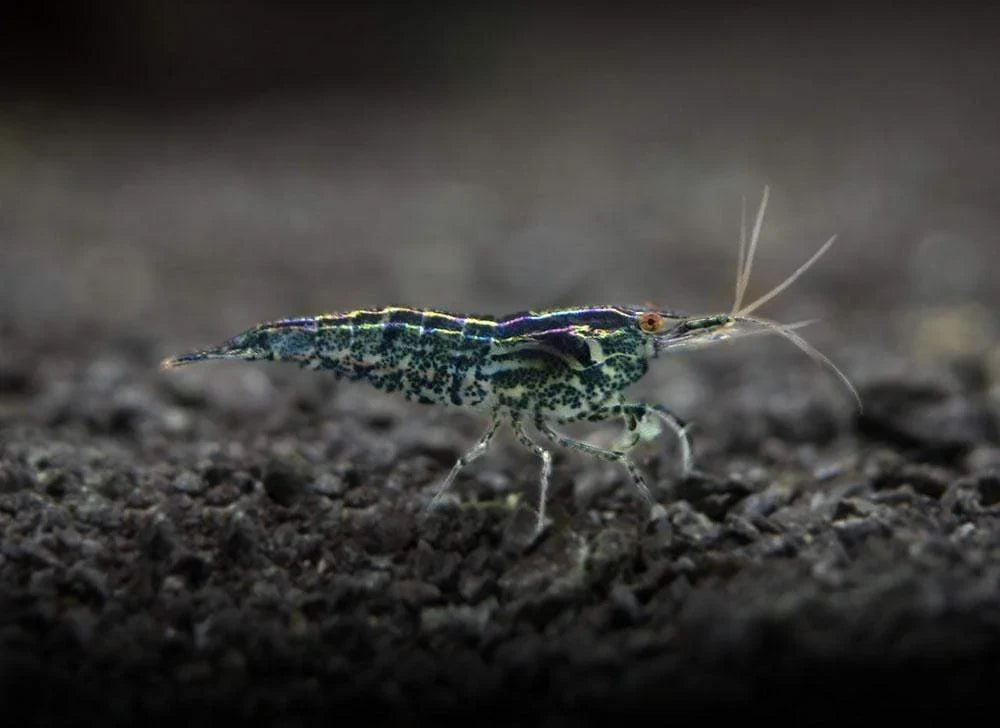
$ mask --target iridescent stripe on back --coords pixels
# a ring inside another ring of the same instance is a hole
[[[506,316],[498,321],[497,339],[543,335],[551,332],[578,329],[598,334],[602,331],[613,332],[632,325],[634,314],[621,308],[605,306],[601,307],[585,307],[536,312],[534,311],[522,312]]]
[[[497,322],[485,318],[463,317],[448,313],[399,307],[391,307],[275,322],[274,328],[306,329],[312,332],[316,351],[303,363],[318,369],[328,369],[352,379],[366,379],[374,385],[389,392],[400,391],[408,398],[427,403],[446,403],[476,407],[485,401],[489,391],[484,387],[482,370],[494,339]]]
[[[272,352],[275,359],[296,360],[315,369],[326,369],[351,379],[363,379],[388,392],[398,391],[408,398],[427,403],[446,403],[474,408],[490,406],[489,398],[503,389],[508,403],[512,386],[515,391],[524,374],[541,367],[547,370],[546,378],[557,374],[551,370],[553,352],[576,368],[604,360],[628,343],[621,341],[620,331],[633,327],[634,313],[627,309],[604,306],[517,313],[495,320],[487,317],[461,316],[445,312],[399,307],[362,310],[304,318],[293,318],[262,325],[256,331],[268,339],[257,343]],[[533,393],[517,397],[517,402],[534,400]]]

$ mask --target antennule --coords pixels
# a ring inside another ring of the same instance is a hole
[[[754,311],[772,299],[783,291],[789,286],[818,260],[833,245],[837,238],[834,234],[802,265],[782,282],[770,291],[749,304],[741,310],[734,312],[736,316],[744,316]]]
[[[765,185],[761,201],[756,218],[747,253],[743,266],[738,276],[737,289],[733,309],[734,314],[739,310],[745,295],[751,273],[754,258],[762,227],[764,216],[769,198],[769,186]]]
[[[741,198],[740,232],[739,243],[739,248],[737,274],[735,281],[734,302],[732,313],[735,313],[741,301],[740,288],[743,270],[745,263],[747,238],[746,237],[746,198],[744,194]]]

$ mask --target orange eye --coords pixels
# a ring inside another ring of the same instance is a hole
[[[663,317],[658,313],[650,311],[640,314],[638,321],[639,328],[643,331],[649,333],[657,333],[662,330],[664,323]]]

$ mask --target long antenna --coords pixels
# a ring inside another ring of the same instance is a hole
[[[803,264],[780,284],[739,311],[734,314],[738,316],[744,316],[752,312],[782,292],[789,286],[809,268],[833,245],[838,236],[833,235]]]
[[[757,324],[786,338],[815,361],[824,365],[835,374],[850,392],[856,401],[859,411],[863,409],[862,402],[859,393],[847,377],[831,360],[796,333],[790,327],[771,320],[753,317],[739,316],[737,320]]]
[[[732,313],[735,314],[740,302],[740,286],[745,262],[746,250],[746,198],[744,194],[741,199],[740,233],[739,242],[739,252],[737,274],[735,281],[734,300],[734,305]]]
[[[764,215],[769,199],[769,186],[765,185],[760,206],[756,218],[743,268],[739,276],[733,310],[734,313],[739,310],[747,288],[752,269],[753,262],[763,222]]]

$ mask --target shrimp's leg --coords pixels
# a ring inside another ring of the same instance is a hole
[[[616,451],[627,452],[631,451],[639,442],[642,437],[640,428],[641,420],[631,413],[623,413],[622,417],[624,421],[625,429],[621,436],[614,442],[611,449]]]
[[[531,440],[525,431],[519,419],[515,417],[512,421],[513,430],[518,440],[526,447],[534,452],[542,461],[542,470],[540,480],[539,504],[537,511],[537,520],[535,532],[536,537],[541,533],[544,527],[548,484],[552,466],[552,460],[550,452],[544,449]]]
[[[643,420],[648,416],[657,417],[670,427],[677,437],[680,444],[683,476],[687,476],[691,472],[692,464],[691,446],[686,424],[664,406],[654,404],[621,402],[593,415],[592,420],[605,419],[615,415],[620,415],[625,419],[626,431],[616,447],[612,449],[604,449],[569,437],[557,432],[540,416],[536,417],[536,427],[556,444],[576,449],[596,457],[622,464],[628,471],[637,490],[649,504],[654,502],[644,477],[628,456],[628,452],[637,444],[641,437],[640,428]]]
[[[682,475],[686,476],[691,473],[693,462],[691,441],[688,432],[689,426],[663,405],[642,403],[623,403],[611,409],[614,412],[618,412],[627,417],[631,416],[637,424],[649,415],[655,416],[665,423],[674,433],[678,440],[681,452],[682,468]],[[639,439],[637,434],[632,446]]]
[[[626,451],[605,449],[568,437],[557,432],[539,415],[535,421],[536,427],[551,440],[557,444],[576,449],[596,457],[622,464],[628,471],[636,488],[646,501],[650,503],[654,502],[644,478],[639,470],[628,457]],[[618,409],[612,408],[609,413],[617,413]]]
[[[502,416],[498,413],[494,413],[490,426],[475,445],[458,459],[447,476],[438,488],[430,502],[428,508],[436,506],[443,495],[452,484],[459,473],[463,468],[477,459],[485,453],[495,433],[502,422]]]

